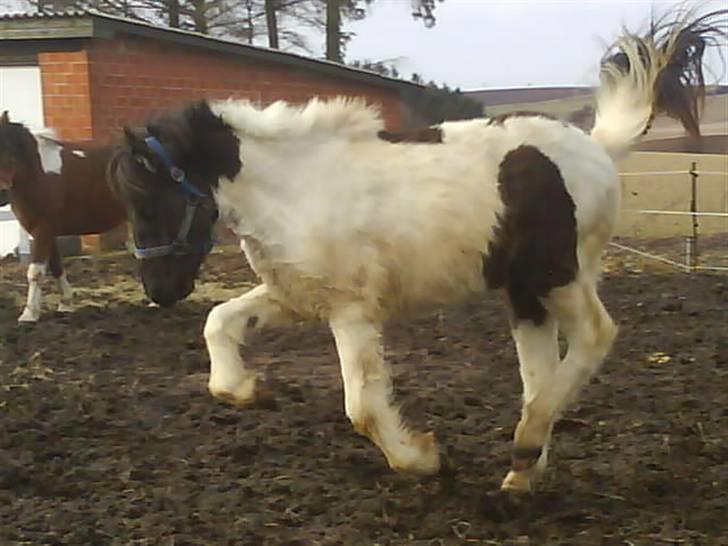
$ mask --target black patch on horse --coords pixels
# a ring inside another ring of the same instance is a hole
[[[575,279],[578,266],[576,250],[577,242],[577,228],[575,216],[575,204],[567,191],[559,169],[547,156],[533,146],[523,145],[506,154],[499,167],[498,186],[501,198],[505,206],[505,212],[499,220],[494,239],[490,242],[487,253],[483,259],[483,274],[489,288],[506,288],[510,302],[514,321],[529,320],[540,326],[545,320],[548,313],[538,298],[546,296],[553,288],[566,285]]]
[[[423,143],[434,144],[443,142],[442,131],[439,127],[429,127],[403,131],[389,131],[383,130],[379,131],[377,135],[379,139],[394,143]]]

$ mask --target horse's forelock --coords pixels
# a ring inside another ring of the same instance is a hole
[[[222,122],[212,114],[207,102],[203,100],[187,105],[184,109],[161,114],[147,124],[147,130],[150,135],[160,139],[165,146],[172,148],[168,151],[174,155],[185,155],[190,152],[205,129],[214,128],[210,125],[215,122],[222,127]]]
[[[149,188],[139,181],[139,177],[134,175],[130,168],[136,162],[132,148],[128,142],[122,141],[113,148],[107,168],[107,180],[113,192],[118,196],[133,194],[145,195],[149,193]]]

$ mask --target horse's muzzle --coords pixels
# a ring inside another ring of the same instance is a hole
[[[143,277],[144,290],[147,296],[150,300],[162,307],[171,307],[176,303],[186,298],[194,289],[194,281],[187,283],[164,282],[158,283],[146,281]]]

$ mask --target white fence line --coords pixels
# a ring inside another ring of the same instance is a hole
[[[650,214],[679,215],[695,216],[718,217],[728,217],[728,213],[718,212],[701,212],[679,211],[665,211],[661,210],[639,209],[623,209],[623,212]]]
[[[619,173],[619,177],[646,176],[667,176],[682,175],[690,177],[688,181],[691,185],[691,192],[690,211],[678,211],[647,209],[623,209],[622,212],[642,214],[669,215],[688,216],[692,218],[692,234],[686,237],[686,263],[681,263],[665,257],[640,250],[629,246],[614,242],[609,243],[612,247],[671,265],[684,271],[691,272],[698,270],[705,271],[728,271],[728,267],[715,265],[702,266],[698,264],[698,256],[695,252],[698,247],[698,217],[728,217],[728,212],[701,212],[697,210],[699,176],[719,176],[725,178],[726,186],[726,196],[728,196],[728,171],[702,171],[698,169],[697,164],[694,160],[689,170],[656,171],[626,172]]]
[[[650,253],[646,252],[624,245],[614,242],[610,242],[609,245],[624,251],[630,252],[641,256],[657,260],[667,264],[675,266],[685,271],[689,271],[692,269],[686,265],[655,254]]]
[[[724,176],[728,179],[728,172],[712,171],[687,171],[682,170],[678,171],[655,171],[633,172],[623,172],[619,173],[619,176],[661,176],[684,175],[711,176]]]

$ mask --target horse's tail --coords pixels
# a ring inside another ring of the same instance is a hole
[[[627,31],[610,47],[602,60],[601,83],[596,93],[596,119],[591,135],[616,160],[621,159],[648,129],[655,115],[662,113],[679,120],[691,136],[700,136],[699,121],[705,97],[705,83],[703,73],[703,58],[706,48],[725,39],[728,10],[718,10],[698,17],[691,11],[682,11],[651,22],[649,31],[642,37]]]

